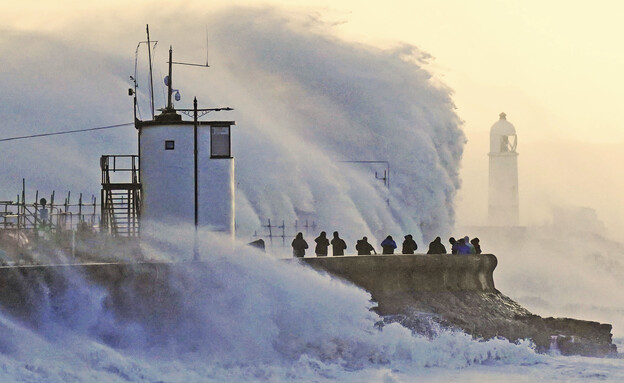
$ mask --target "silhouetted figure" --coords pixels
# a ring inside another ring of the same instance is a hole
[[[264,240],[260,238],[260,239],[248,243],[248,245],[259,249],[265,252],[265,244]]]
[[[398,248],[397,247],[396,243],[390,235],[389,235],[381,243],[382,250],[382,254],[394,254],[394,249]]]
[[[441,244],[441,239],[440,237],[436,237],[429,245],[429,249],[427,253],[428,254],[446,254],[446,249],[442,243]]]
[[[458,244],[458,243],[454,237],[450,237],[449,240],[450,245],[451,243],[451,254],[457,254],[458,252],[457,248]]]
[[[340,256],[344,255],[344,251],[347,247],[346,242],[342,239],[339,236],[338,232],[336,230],[333,234],[333,238],[331,241],[331,243],[333,251],[333,256]]]
[[[41,208],[39,210],[39,217],[42,223],[42,225],[47,225],[48,217],[48,210],[46,207],[47,201],[45,198],[41,198],[40,201]]]
[[[476,254],[476,250],[470,241],[468,236],[465,236],[464,239],[464,243],[468,246],[470,250],[470,254]]]
[[[356,246],[356,248],[358,255],[371,255],[371,251],[377,254],[375,250],[371,244],[367,242],[367,237],[363,237],[362,239],[357,241]]]
[[[319,236],[315,240],[316,243],[315,252],[317,256],[327,256],[328,254],[328,248],[330,243],[326,236],[326,232],[322,231]]]
[[[414,254],[415,250],[419,247],[417,247],[417,243],[413,240],[413,238],[411,234],[407,234],[409,235],[404,236],[405,239],[402,245],[402,254]]]
[[[305,253],[305,249],[309,248],[307,242],[303,239],[303,235],[300,231],[296,236],[291,245],[292,245],[293,251],[293,256],[296,257],[304,257]]]
[[[480,245],[480,241],[479,239],[475,237],[470,242],[473,246],[475,250],[475,254],[480,254],[482,253]]]
[[[461,255],[469,255],[471,254],[471,250],[469,246],[467,244],[466,246],[465,239],[461,237],[457,243],[458,254]]]

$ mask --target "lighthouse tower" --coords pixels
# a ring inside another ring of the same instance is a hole
[[[136,121],[136,127],[138,131],[141,193],[140,223],[142,232],[150,231],[154,224],[183,225],[190,225],[228,234],[233,238],[235,234],[235,188],[234,159],[231,152],[231,144],[230,131],[234,121],[198,121],[198,117],[212,111],[231,110],[230,108],[198,109],[196,98],[193,109],[175,109],[172,101],[172,54],[170,49],[169,64],[169,75],[166,81],[168,88],[168,104],[152,121]],[[192,120],[183,121],[181,113],[192,116]]]
[[[517,226],[519,221],[518,175],[517,159],[518,155],[516,151],[517,145],[517,139],[515,127],[506,119],[506,114],[501,112],[500,119],[491,127],[490,134],[489,173],[489,221],[491,225],[500,226]]]

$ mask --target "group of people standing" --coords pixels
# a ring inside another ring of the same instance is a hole
[[[451,254],[458,254],[462,255],[471,254],[481,254],[480,239],[475,237],[470,241],[468,236],[463,237],[456,241],[454,237],[449,238],[449,242],[451,245]]]
[[[471,240],[470,241],[468,236],[466,236],[457,240],[453,237],[449,238],[449,242],[451,245],[451,254],[467,255],[470,254],[481,254],[480,240],[476,237]],[[442,243],[440,237],[436,237],[430,244],[427,254],[447,254],[447,251],[445,247]]]
[[[336,230],[333,234],[333,238],[330,242],[326,236],[326,232],[322,231],[319,236],[315,240],[316,243],[315,252],[317,256],[328,256],[328,248],[331,242],[334,257],[335,256],[340,256],[344,255],[344,251],[347,247],[346,242],[338,236],[340,235]],[[303,235],[300,231],[296,236],[292,243],[293,253],[293,257],[304,257],[306,248],[308,250],[308,243],[303,239]]]
[[[316,238],[315,254],[318,256],[328,256],[328,249],[331,243],[333,256],[343,256],[344,252],[347,247],[346,242],[340,237],[337,231],[334,232],[331,241],[327,238],[325,230]],[[449,240],[451,246],[451,254],[480,254],[481,252],[478,237],[469,242],[467,237],[462,238],[457,242],[452,236]],[[305,251],[309,247],[300,231],[296,236],[292,243],[293,253],[293,257],[304,257]],[[371,255],[371,253],[377,254],[376,250],[368,241],[367,237],[363,237],[362,239],[358,240],[355,246],[358,255]],[[401,254],[414,254],[418,247],[411,234],[407,234],[403,240]],[[381,243],[382,254],[393,254],[398,245],[389,234]],[[441,238],[436,236],[436,239],[429,244],[429,249],[427,254],[447,254],[446,248],[441,242]]]

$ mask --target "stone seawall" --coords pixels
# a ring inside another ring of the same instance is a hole
[[[467,256],[445,255],[380,255],[302,258],[301,260],[316,269],[326,271],[365,289],[371,293],[373,297],[416,292],[435,291],[461,291],[496,292],[493,279],[493,272],[497,264],[496,256],[489,254]]]
[[[60,305],[64,304],[65,294],[80,293],[87,287],[106,290],[104,305],[113,308],[117,315],[130,320],[145,321],[165,320],[176,309],[176,305],[183,300],[183,290],[172,288],[172,277],[182,283],[189,270],[198,266],[190,263],[144,262],[140,263],[101,263],[54,265],[0,266],[0,306],[12,315],[34,325],[42,317],[47,315],[46,310],[54,310]]]
[[[461,329],[477,338],[487,339],[500,336],[513,340],[531,338],[541,352],[549,349],[555,336],[562,353],[598,356],[613,355],[617,351],[611,340],[611,325],[565,318],[540,318],[496,290],[492,274],[498,262],[494,255],[379,255],[370,256],[319,257],[287,260],[287,262],[301,262],[319,271],[327,273],[369,291],[377,306],[375,310],[387,320],[399,322],[415,331],[422,332],[422,318],[449,327]],[[195,285],[188,279],[198,275],[210,276],[210,266],[202,262],[170,263],[164,262],[144,262],[140,263],[103,263],[64,265],[0,267],[0,304],[5,311],[36,327],[51,313],[63,316],[64,310],[74,310],[68,304],[66,296],[73,293],[82,294],[81,289],[105,289],[103,305],[112,309],[120,318],[141,323],[158,331],[175,328],[178,316],[183,315],[188,304],[188,287]]]

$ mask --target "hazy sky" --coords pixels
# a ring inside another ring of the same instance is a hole
[[[433,55],[428,67],[440,81],[454,89],[454,99],[468,139],[462,168],[463,188],[458,200],[458,219],[460,223],[483,223],[486,211],[488,130],[503,110],[516,127],[519,139],[521,221],[528,223],[548,222],[550,204],[569,206],[587,206],[595,208],[613,234],[624,235],[624,183],[619,167],[623,160],[624,129],[620,127],[620,104],[624,99],[624,54],[620,42],[624,27],[620,20],[624,4],[617,1],[605,1],[465,0],[408,1],[388,0],[382,2],[341,0],[276,0],[267,2],[245,1],[228,1],[227,5],[253,5],[272,4],[320,14],[323,19],[337,22],[334,32],[344,38],[378,46],[396,46],[402,43],[412,44]],[[4,24],[10,27],[29,30],[55,30],[71,23],[81,23],[82,14],[100,12],[102,22],[125,20],[128,26],[149,24],[149,14],[172,12],[181,3],[165,2],[162,7],[151,1],[123,2],[75,1],[24,1],[6,7]],[[205,10],[224,6],[191,0],[183,6]]]

